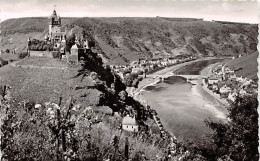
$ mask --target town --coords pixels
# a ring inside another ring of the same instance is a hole
[[[220,63],[212,69],[210,71],[208,74],[208,78],[204,78],[203,81],[203,85],[207,87],[209,91],[209,93],[211,93],[216,97],[221,100],[224,100],[225,104],[227,104],[227,102],[233,103],[237,101],[237,99],[246,95],[252,95],[257,93],[257,86],[258,88],[257,80],[253,80],[245,77],[235,75],[234,70],[233,70],[228,67],[224,64]]]

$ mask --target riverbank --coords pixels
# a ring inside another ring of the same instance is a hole
[[[202,89],[212,96],[215,99],[223,106],[225,106],[225,107],[229,105],[229,104],[226,99],[219,97],[221,96],[217,94],[210,90],[205,86],[207,86],[205,82],[201,80],[200,79],[199,83]],[[205,68],[201,71],[201,75],[204,76],[208,76],[210,71],[218,64],[216,63],[217,64],[213,64]]]

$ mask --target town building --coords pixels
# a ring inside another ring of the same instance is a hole
[[[124,117],[122,121],[122,129],[127,131],[134,132],[138,132],[139,128],[139,127],[135,118],[136,117],[131,117],[128,115]]]
[[[211,85],[215,84],[213,83],[218,83],[219,79],[215,78],[209,78],[208,80],[208,84]]]
[[[226,98],[233,102],[235,102],[237,97],[237,93],[235,92],[231,93],[229,93],[228,98]]]
[[[76,36],[75,44],[71,47],[70,52],[66,53],[66,55],[68,63],[72,64],[73,65],[77,65],[80,60],[84,60],[84,59],[86,55],[86,54],[90,54],[91,52],[91,50],[88,45],[88,41],[87,40],[83,41],[79,41],[77,37]]]

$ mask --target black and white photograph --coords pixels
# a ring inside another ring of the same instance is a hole
[[[260,2],[253,0],[59,0],[0,0],[0,157],[2,161],[255,161],[259,161],[258,67],[258,49]]]

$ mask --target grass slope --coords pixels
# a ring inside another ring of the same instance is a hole
[[[227,64],[227,65],[235,70],[235,74],[241,76],[250,78],[255,79],[257,79],[258,66],[257,59],[259,55],[258,51],[255,52],[249,55],[243,56],[233,60],[230,60]]]
[[[48,58],[30,57],[32,58],[26,58],[14,63],[17,65],[10,64],[0,68],[0,73],[1,77],[0,82],[1,85],[10,85],[12,88],[13,95],[16,99],[23,100],[27,100],[39,102],[46,102],[51,101],[58,102],[60,96],[65,99],[74,90],[70,87],[74,87],[79,84],[82,84],[81,77],[74,78],[77,74],[77,70],[69,67],[63,62],[54,59]],[[85,89],[83,92],[89,96],[84,98],[82,101],[87,105],[96,105],[99,101],[99,97],[100,92],[95,89]],[[93,86],[92,80],[86,77],[84,83],[85,86]],[[74,98],[79,96],[77,95],[73,95]],[[66,69],[63,67],[67,67]]]

